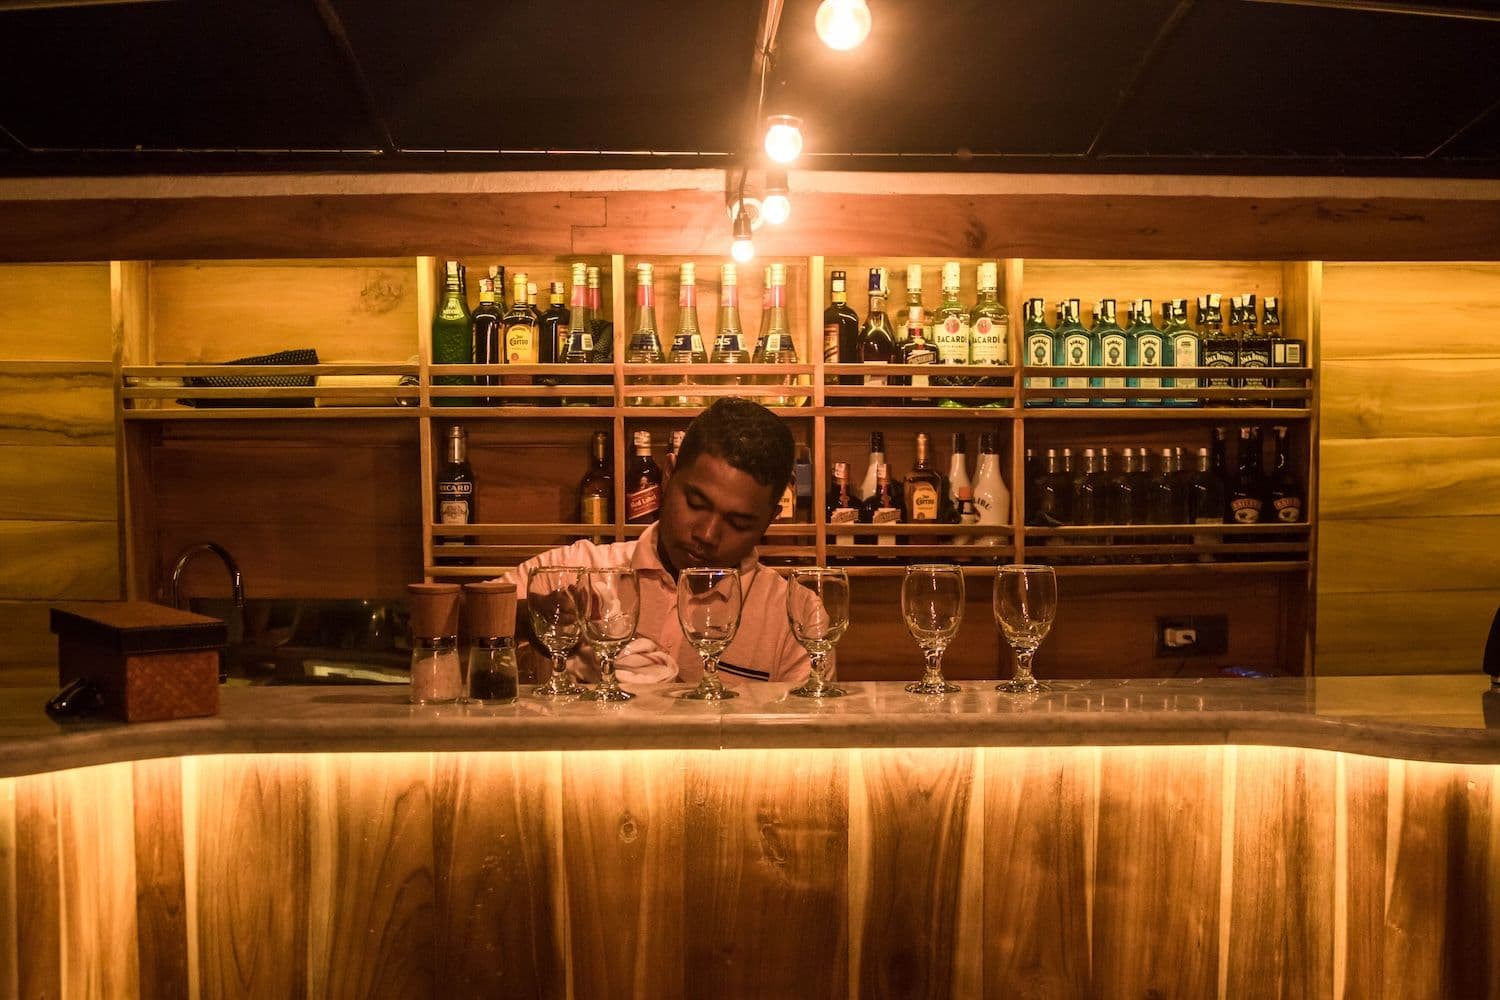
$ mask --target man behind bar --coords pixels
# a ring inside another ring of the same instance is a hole
[[[703,675],[699,657],[683,636],[676,612],[677,570],[696,567],[738,567],[744,606],[737,634],[720,661],[719,672],[727,686],[738,687],[751,680],[801,683],[811,669],[808,654],[793,638],[786,614],[787,581],[759,563],[755,547],[778,510],[781,496],[793,474],[794,442],[786,423],[762,406],[745,398],[723,397],[700,414],[689,426],[663,493],[659,521],[647,527],[637,540],[599,545],[584,539],[543,553],[506,573],[523,602],[529,573],[537,566],[634,567],[639,580],[641,599],[638,634],[617,659],[618,677],[625,683],[695,682]],[[587,681],[598,677],[592,655],[570,658],[569,670]]]

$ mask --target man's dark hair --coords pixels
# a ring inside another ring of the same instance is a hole
[[[679,467],[689,465],[701,452],[713,455],[772,489],[772,504],[777,503],[793,475],[794,443],[790,430],[780,418],[761,405],[744,397],[721,397],[695,418],[687,429],[676,460]]]

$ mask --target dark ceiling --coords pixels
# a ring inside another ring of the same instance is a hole
[[[748,145],[746,106],[763,0],[499,2],[492,0],[163,0],[120,4],[74,0],[0,0],[0,175],[336,169],[396,170],[725,165]],[[817,0],[786,0],[765,108],[805,117],[809,168],[1398,175],[1500,177],[1500,0],[1399,5],[1419,12],[1372,11],[1390,0],[1266,2],[1259,0],[869,0],[876,26],[866,46],[845,55],[824,49],[811,28]]]

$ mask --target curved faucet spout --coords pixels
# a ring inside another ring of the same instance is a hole
[[[202,552],[211,552],[219,558],[228,571],[231,579],[234,602],[236,607],[243,608],[245,602],[242,575],[236,562],[225,548],[213,541],[196,543],[185,548],[178,556],[171,577],[171,599],[173,608],[182,608],[180,586],[182,573],[193,557]]]

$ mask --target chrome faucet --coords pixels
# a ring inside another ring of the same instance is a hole
[[[180,580],[186,566],[194,556],[202,552],[210,552],[218,556],[230,574],[234,604],[236,608],[244,609],[245,602],[242,575],[236,562],[226,549],[214,542],[202,542],[188,546],[179,554],[171,576],[171,598],[173,608],[181,608]]]

